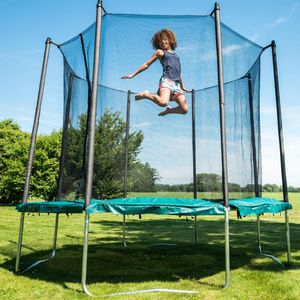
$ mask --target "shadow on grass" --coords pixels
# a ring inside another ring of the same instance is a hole
[[[127,220],[128,242],[128,247],[122,246],[121,231],[122,221],[93,221],[91,225],[88,261],[88,283],[135,283],[149,281],[162,281],[174,282],[186,279],[196,280],[200,284],[208,285],[203,279],[224,271],[224,220],[198,220],[198,245],[193,244],[194,222],[180,218],[176,219],[142,220]],[[66,282],[80,283],[81,277],[82,245],[77,243],[78,236],[66,233],[67,241],[73,240],[77,244],[67,243],[57,250],[56,257],[52,260],[26,272],[22,276],[56,283],[66,287]],[[231,270],[246,267],[250,269],[265,271],[284,272],[282,268],[271,260],[266,259],[253,263],[252,260],[259,257],[257,247],[256,222],[252,221],[242,221],[230,220],[230,240]],[[279,257],[285,254],[285,248],[284,223],[266,223],[262,226],[262,236],[263,246],[267,252]],[[24,268],[36,260],[45,258],[50,254],[51,249],[30,253],[21,257],[21,268]],[[14,253],[10,252],[11,248],[2,248],[0,252],[9,257],[0,267],[13,271],[15,260]],[[291,268],[300,268],[300,262],[294,262]],[[176,244],[176,246],[163,246],[158,243]],[[220,288],[222,281],[219,286],[212,286]],[[267,230],[263,230],[264,226]]]

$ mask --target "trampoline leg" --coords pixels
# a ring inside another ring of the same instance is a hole
[[[125,217],[127,216],[123,215],[123,243],[124,247],[127,247],[126,240],[126,222]]]
[[[25,213],[23,212],[21,213],[20,222],[19,234],[18,241],[18,247],[16,259],[15,268],[15,272],[18,273],[20,268],[20,262],[22,246],[23,233],[24,229],[24,225]]]
[[[56,251],[57,242],[58,228],[59,217],[59,213],[56,213],[55,227],[54,234],[53,249],[52,254],[54,253],[53,257],[55,255]]]
[[[84,240],[83,250],[82,267],[82,273],[81,282],[82,288],[85,294],[89,296],[97,296],[95,295],[94,295],[88,290],[87,285],[87,266],[88,248],[88,244],[89,222],[89,214],[86,213],[85,216]],[[141,290],[126,292],[121,292],[109,294],[96,295],[99,296],[114,296],[127,295],[134,294],[145,293],[152,292],[150,293],[158,292],[179,293],[183,293],[194,294],[198,293],[197,291],[185,290],[166,289],[160,288],[155,288],[151,289]]]
[[[86,284],[87,278],[87,266],[88,248],[88,242],[89,224],[89,214],[85,213],[85,217],[84,236],[83,252],[82,263],[82,276],[81,280],[82,288],[85,294],[89,296],[93,296],[89,291]]]
[[[36,262],[31,265],[21,272],[20,272],[21,274],[24,273],[30,269],[40,264],[48,261],[54,258],[56,253],[57,238],[58,228],[59,217],[59,213],[56,213],[55,226],[54,233],[53,248],[51,254],[48,258],[36,261]]]
[[[286,233],[287,249],[287,262],[289,266],[291,263],[291,250],[290,237],[289,220],[288,211],[285,211],[285,215],[286,229]]]
[[[257,215],[257,230],[258,246],[259,254],[263,255],[262,254],[261,240],[261,236],[260,223],[260,217],[261,216]]]
[[[230,277],[230,254],[229,235],[229,207],[225,207],[225,283],[224,288],[228,288],[229,287]]]
[[[275,262],[279,264],[279,265],[285,269],[286,269],[286,267],[279,259],[272,255],[264,253],[262,249],[261,243],[261,239],[260,222],[260,217],[258,214],[257,219],[257,228],[258,240],[258,244],[259,254],[262,256],[270,258]]]
[[[196,246],[197,243],[197,216],[195,216],[194,227],[194,242]]]

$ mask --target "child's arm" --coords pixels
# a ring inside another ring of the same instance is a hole
[[[147,69],[150,65],[158,59],[160,59],[164,54],[162,50],[158,49],[151,57],[150,59],[139,67],[132,73],[121,77],[121,79],[129,79],[133,78],[133,77]]]
[[[188,88],[187,90],[183,82],[182,75],[181,76],[180,83],[180,87],[183,91],[188,92],[189,92]]]

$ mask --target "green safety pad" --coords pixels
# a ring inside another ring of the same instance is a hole
[[[127,215],[130,214],[148,214],[171,215],[187,215],[191,216],[204,215],[225,215],[225,209],[223,205],[204,200],[198,199],[172,198],[144,197],[138,197],[136,198],[124,198],[108,200],[100,200],[92,199],[91,204],[87,207],[86,211],[88,214],[97,213],[111,212],[115,214]]]
[[[47,202],[32,202],[24,203],[17,205],[16,210],[19,212],[28,212],[49,213],[83,213],[84,201],[49,201]]]
[[[261,198],[258,197],[254,198],[246,198],[231,200],[229,200],[229,205],[233,208],[238,209],[240,214],[242,217],[249,216],[255,216],[260,215],[264,213],[279,213],[281,212],[292,208],[292,205],[290,203],[270,198]]]

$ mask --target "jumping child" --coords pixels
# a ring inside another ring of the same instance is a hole
[[[184,86],[181,74],[181,68],[180,59],[174,51],[177,46],[177,43],[175,35],[170,29],[163,29],[160,31],[155,33],[151,40],[153,48],[156,50],[149,60],[143,64],[132,73],[128,75],[121,77],[123,79],[130,79],[146,69],[159,58],[163,68],[163,73],[159,83],[159,88],[157,94],[152,94],[148,91],[139,92],[135,97],[136,100],[146,99],[150,100],[161,107],[167,107],[164,111],[159,114],[159,116],[164,116],[168,114],[186,114],[188,111],[188,107],[184,92],[189,92]],[[176,102],[178,106],[172,108],[168,105],[170,100]]]

